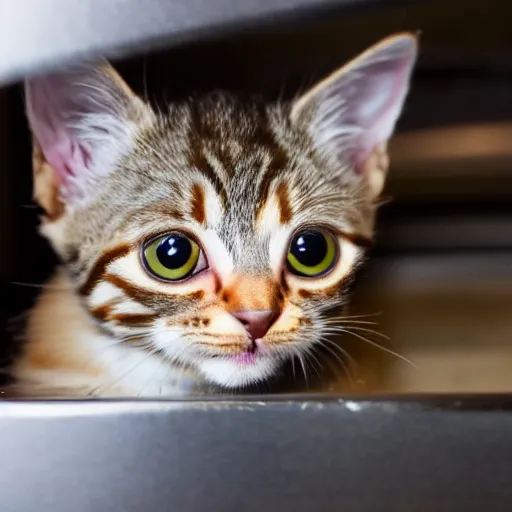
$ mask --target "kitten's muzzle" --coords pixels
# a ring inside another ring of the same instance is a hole
[[[279,312],[272,310],[250,310],[246,311],[236,311],[231,313],[238,321],[242,323],[248,334],[250,339],[253,340],[263,338],[279,316]]]

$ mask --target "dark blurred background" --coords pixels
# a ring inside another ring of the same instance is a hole
[[[308,20],[306,15],[292,25],[270,24],[260,29],[149,53],[115,63],[135,90],[157,103],[216,88],[261,94],[271,99],[291,97],[383,37],[398,31],[409,30],[421,33],[421,52],[409,100],[391,148],[392,166],[386,194],[391,200],[380,211],[377,245],[357,284],[353,314],[377,314],[367,318],[380,324],[366,326],[388,336],[359,331],[369,341],[349,336],[341,344],[353,356],[352,377],[340,378],[334,388],[370,391],[512,391],[512,380],[512,90],[512,35],[508,21],[512,20],[512,4],[507,0],[433,0],[366,12],[357,10],[341,19]],[[37,211],[31,200],[30,144],[24,118],[21,88],[18,84],[0,89],[0,281],[2,321],[19,313],[32,302],[38,288],[25,285],[43,282],[55,261],[45,243],[36,235]],[[415,367],[385,350],[391,350],[415,362]],[[7,354],[9,335],[3,335],[3,352]]]

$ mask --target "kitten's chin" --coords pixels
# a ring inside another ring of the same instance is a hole
[[[279,361],[268,356],[262,357],[260,356],[250,360],[238,357],[223,358],[223,357],[205,359],[197,365],[197,369],[207,381],[227,389],[233,389],[246,387],[263,381],[275,375],[279,366]]]

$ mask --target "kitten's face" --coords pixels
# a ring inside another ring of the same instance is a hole
[[[27,84],[28,111],[36,142],[36,195],[48,214],[42,228],[69,269],[86,308],[101,327],[136,350],[147,350],[167,360],[195,368],[209,382],[228,388],[242,387],[274,376],[284,361],[305,355],[324,339],[326,312],[345,301],[345,285],[363,254],[363,247],[372,237],[376,195],[380,192],[387,167],[385,147],[404,99],[416,48],[413,38],[403,36],[384,42],[290,106],[243,104],[222,95],[170,107],[168,112],[156,114],[131,93],[107,67],[35,79]]]

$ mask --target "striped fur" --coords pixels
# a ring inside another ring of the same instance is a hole
[[[42,223],[42,232],[50,241],[64,264],[31,313],[23,355],[12,370],[25,394],[116,396],[180,394],[203,390],[210,384],[233,390],[273,377],[287,360],[307,354],[321,340],[328,311],[348,301],[343,287],[361,260],[373,235],[376,200],[369,181],[357,175],[350,158],[333,160],[326,150],[315,145],[308,116],[291,116],[293,105],[244,102],[225,94],[213,94],[207,97],[169,106],[166,112],[140,111],[128,152],[122,150],[115,166],[102,176],[96,189],[78,204],[58,194],[59,180],[47,180],[48,162],[41,158],[36,129],[35,177],[42,174],[40,165],[45,165],[45,182],[38,187],[39,195],[59,200],[59,207],[43,204],[49,214]],[[183,282],[171,284],[152,279],[141,263],[141,245],[152,236],[178,229],[192,235],[204,249],[210,269]],[[282,264],[292,234],[304,226],[321,226],[335,233],[342,254],[335,269],[325,277],[309,281],[286,273]],[[232,358],[242,352],[248,335],[230,310],[279,310],[279,317],[264,338],[264,345],[254,363],[246,366]],[[129,97],[117,102],[126,106],[132,93],[124,86],[117,87]]]

